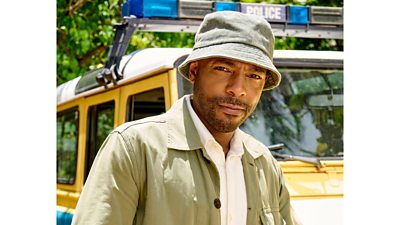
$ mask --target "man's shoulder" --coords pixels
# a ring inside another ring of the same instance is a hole
[[[178,122],[182,112],[183,98],[182,98],[177,101],[177,102],[173,104],[169,110],[164,113],[159,115],[146,117],[138,120],[126,122],[123,124],[114,129],[113,132],[124,133],[137,132],[145,132],[147,128],[148,129],[155,129],[159,128],[161,129],[166,126],[168,122],[176,123],[176,119]]]
[[[242,131],[243,141],[246,150],[256,161],[261,159],[266,161],[269,164],[274,165],[274,167],[279,167],[277,162],[268,148],[268,147],[254,137]]]
[[[117,132],[121,134],[128,134],[138,132],[144,132],[151,127],[153,129],[158,127],[161,129],[162,125],[166,123],[166,119],[163,113],[162,115],[153,116],[133,121],[126,122],[123,124],[114,129],[113,132]]]
[[[251,135],[246,133],[243,131],[239,130],[241,137],[242,135],[243,142],[245,146],[248,151],[254,158],[258,158],[258,157],[267,155],[267,156],[271,155],[270,151],[269,151],[268,147]]]

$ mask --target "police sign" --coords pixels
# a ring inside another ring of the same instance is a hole
[[[247,14],[253,14],[265,17],[268,21],[281,22],[285,22],[286,20],[286,6],[284,5],[263,4],[261,4],[241,3],[241,12]]]

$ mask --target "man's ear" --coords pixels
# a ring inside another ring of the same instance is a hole
[[[193,83],[195,80],[198,74],[198,72],[199,66],[197,61],[193,62],[192,61],[189,65],[189,72],[188,76],[191,82]]]

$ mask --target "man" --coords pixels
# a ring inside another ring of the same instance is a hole
[[[274,39],[270,26],[262,17],[229,11],[213,13],[206,16],[197,33],[193,51],[179,67],[179,71],[194,84],[194,95],[181,97],[165,114],[127,123],[115,129],[108,137],[99,151],[79,200],[73,220],[73,224],[91,224],[188,225],[192,224],[213,225],[297,224],[290,205],[289,194],[285,185],[282,172],[278,164],[265,146],[238,128],[255,109],[263,90],[269,90],[279,85],[281,75],[272,63]]]

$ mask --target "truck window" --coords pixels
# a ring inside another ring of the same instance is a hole
[[[158,115],[163,113],[166,111],[165,104],[164,89],[162,87],[151,90],[139,93],[132,95],[128,98],[127,106],[126,121],[131,121],[141,119],[150,116]]]
[[[76,166],[77,161],[78,125],[79,117],[78,108],[74,108],[58,113],[57,116],[57,182],[64,184],[72,184],[75,182]]]
[[[285,145],[283,153],[301,156],[332,158],[343,156],[343,70],[339,69],[312,69],[280,68],[282,79],[280,86],[272,91],[267,91],[263,93],[255,111],[240,128],[251,134],[266,145],[281,143]]]
[[[104,103],[97,105],[89,107],[88,118],[88,127],[87,148],[87,152],[85,172],[85,182],[96,155],[99,149],[106,138],[113,128],[114,122],[114,116],[115,104],[114,100],[109,102]]]

